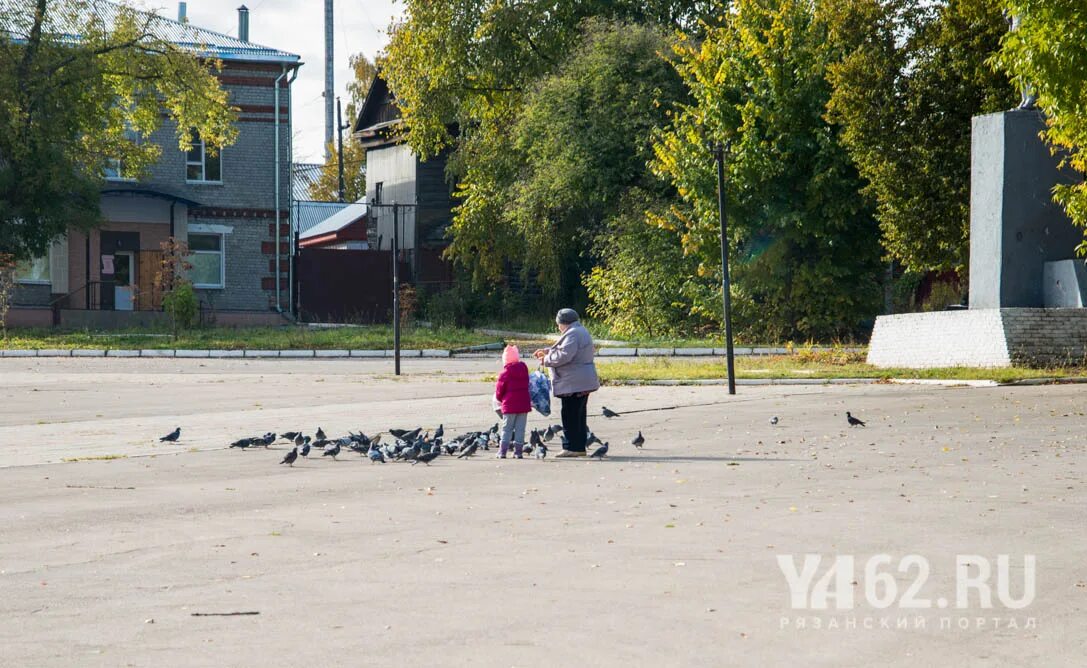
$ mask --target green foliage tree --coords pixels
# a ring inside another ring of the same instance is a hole
[[[871,204],[859,193],[864,184],[840,141],[840,129],[823,118],[832,90],[827,78],[829,65],[840,58],[842,47],[832,42],[829,28],[816,14],[814,0],[736,0],[720,27],[711,27],[700,44],[688,39],[677,46],[678,69],[695,99],[676,116],[673,126],[658,137],[654,170],[672,181],[692,210],[690,217],[674,211],[676,230],[686,251],[699,259],[698,282],[689,289],[696,315],[720,321],[719,235],[714,161],[707,149],[707,140],[727,143],[727,200],[737,326],[752,338],[780,339],[801,338],[823,339],[856,334],[879,309],[880,237]]]
[[[834,42],[847,46],[840,61],[829,65],[829,77],[834,89],[828,105],[828,119],[842,126],[841,139],[867,183],[865,192],[876,201],[886,252],[906,270],[920,272],[962,269],[968,258],[970,133],[971,116],[1012,107],[1016,93],[1007,76],[987,66],[1008,27],[998,5],[991,0],[950,0],[938,3],[921,3],[916,0],[825,0],[820,6]]]
[[[1082,0],[1002,0],[1002,4],[1010,16],[1019,17],[1019,28],[1004,37],[1002,49],[993,61],[1022,85],[1029,85],[1037,97],[1037,105],[1046,115],[1048,126],[1046,137],[1051,146],[1062,150],[1065,162],[1081,174],[1087,173],[1087,100],[1084,95],[1087,78],[1087,14]],[[1074,223],[1087,229],[1087,182],[1056,187],[1055,198],[1064,208]],[[1087,254],[1087,240],[1078,247],[1080,254]]]
[[[405,137],[415,152],[425,158],[450,149],[449,176],[455,183],[460,204],[455,215],[451,256],[469,270],[477,286],[500,284],[511,262],[528,260],[545,279],[543,285],[552,296],[576,293],[581,266],[562,251],[554,252],[536,243],[531,252],[524,252],[528,193],[522,188],[524,206],[517,217],[505,211],[523,167],[524,141],[515,136],[527,101],[545,77],[558,73],[582,40],[582,22],[593,17],[630,22],[635,25],[696,26],[695,19],[719,3],[703,0],[538,0],[511,3],[476,0],[437,3],[424,0],[406,0],[404,22],[394,27],[382,70],[398,100],[405,122]],[[537,216],[530,232],[541,235],[554,227],[549,220]],[[587,120],[580,129],[591,134]]]
[[[194,327],[197,321],[199,305],[192,283],[187,280],[179,280],[174,285],[163,297],[163,309],[169,316],[171,320],[173,335],[175,339],[180,332]]]
[[[595,19],[585,22],[583,40],[552,73],[541,78],[526,95],[520,113],[499,146],[470,145],[469,177],[460,190],[467,204],[453,224],[453,255],[477,258],[479,248],[492,243],[493,256],[519,264],[551,295],[567,298],[579,287],[580,276],[595,263],[591,251],[597,238],[629,188],[646,188],[643,199],[661,197],[665,188],[645,167],[652,156],[649,139],[653,131],[665,125],[670,102],[684,98],[684,87],[673,67],[660,56],[669,47],[666,35],[658,28]],[[497,184],[484,198],[474,196],[480,183]],[[503,266],[496,264],[491,270],[499,273]],[[482,201],[487,210],[474,209]]]
[[[23,260],[44,254],[50,242],[70,228],[85,229],[99,223],[99,191],[105,167],[110,160],[121,160],[127,173],[137,175],[158,159],[162,148],[153,142],[138,142],[132,136],[147,136],[160,127],[164,116],[176,125],[179,149],[190,149],[192,128],[212,147],[224,147],[234,142],[236,113],[215,75],[221,63],[204,59],[156,36],[157,15],[138,12],[126,4],[111,4],[105,11],[88,0],[35,0],[31,2],[0,2],[0,123],[0,250]],[[78,43],[69,35],[80,35]]]

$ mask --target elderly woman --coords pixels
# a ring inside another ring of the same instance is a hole
[[[555,396],[561,399],[561,417],[567,442],[558,457],[582,457],[586,455],[587,425],[587,402],[589,394],[599,389],[599,380],[593,360],[594,350],[592,337],[580,322],[577,312],[568,308],[559,310],[556,316],[556,323],[561,335],[557,342],[552,347],[535,351],[534,355],[543,365],[553,369],[553,389]]]

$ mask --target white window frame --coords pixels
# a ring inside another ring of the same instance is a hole
[[[225,289],[226,243],[226,233],[218,231],[198,231],[190,230],[188,236],[215,236],[219,238],[220,242],[220,251],[193,250],[190,248],[190,255],[216,255],[220,256],[220,279],[218,284],[211,284],[193,283],[193,287],[197,289]]]
[[[219,177],[216,181],[207,179],[207,145],[203,139],[194,132],[193,148],[200,147],[200,161],[193,161],[189,159],[188,153],[185,154],[185,176],[187,184],[204,184],[219,185],[223,184],[223,161],[224,151],[221,147],[218,152],[219,166]],[[188,173],[189,167],[198,165],[200,167],[202,178],[198,179],[190,179]]]
[[[50,278],[46,280],[34,279],[28,279],[16,278],[15,283],[22,285],[52,285],[52,246],[43,257],[35,258],[31,262],[45,261],[50,273]]]

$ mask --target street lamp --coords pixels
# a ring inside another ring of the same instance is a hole
[[[736,394],[733,337],[731,321],[731,308],[727,224],[725,201],[724,163],[726,146],[720,142],[714,142],[711,147],[717,166],[718,209],[720,222],[723,308],[727,363],[728,385],[728,392],[731,396]]]

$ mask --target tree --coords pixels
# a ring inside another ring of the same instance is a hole
[[[1082,0],[1002,0],[1002,4],[1010,16],[1019,17],[1019,27],[1003,38],[1002,49],[992,61],[1024,86],[1029,86],[1037,97],[1037,105],[1045,114],[1048,126],[1045,136],[1051,145],[1062,152],[1065,163],[1081,174],[1087,172],[1087,107],[1083,92],[1087,77],[1087,18]],[[1087,183],[1057,186],[1054,197],[1065,209],[1072,221],[1079,226],[1087,228]],[[1087,240],[1076,249],[1082,254],[1087,254]]]
[[[396,97],[405,122],[404,136],[414,151],[424,159],[450,149],[447,175],[456,185],[457,206],[452,231],[451,257],[470,271],[477,287],[500,285],[512,264],[527,260],[549,271],[543,286],[551,296],[572,297],[578,290],[580,266],[554,256],[537,243],[529,254],[518,249],[524,244],[525,218],[515,227],[503,209],[525,163],[514,132],[519,125],[525,102],[542,79],[557,72],[581,43],[583,21],[594,17],[644,25],[697,27],[696,18],[719,2],[700,0],[534,0],[513,3],[472,0],[439,3],[422,0],[406,0],[404,22],[394,26],[382,71]],[[533,221],[545,230],[547,221],[537,216]]]
[[[733,274],[733,302],[738,327],[750,338],[776,339],[803,338],[820,339],[856,335],[879,308],[880,246],[872,205],[860,193],[863,183],[840,141],[840,129],[823,119],[831,91],[826,72],[840,54],[825,23],[816,16],[814,0],[737,0],[721,26],[710,28],[701,44],[687,38],[677,47],[678,69],[695,99],[676,116],[673,126],[657,138],[654,170],[673,182],[691,211],[673,210],[673,226],[687,253],[699,258],[698,281],[690,287],[695,315],[720,322],[720,239],[717,209],[715,165],[706,142],[718,141],[726,143],[727,178],[726,193]]]
[[[224,147],[235,141],[235,113],[216,77],[220,62],[204,59],[155,35],[159,17],[120,4],[101,14],[96,4],[87,0],[35,0],[31,2],[0,4],[0,114],[0,250],[23,260],[44,254],[52,241],[70,228],[86,230],[99,222],[99,190],[107,162],[120,159],[127,173],[137,175],[158,159],[162,149],[153,142],[138,142],[159,128],[165,115],[176,126],[179,149],[189,150],[194,128],[210,147]],[[78,43],[65,36],[74,34],[82,36]]]
[[[828,107],[828,119],[842,126],[841,138],[862,176],[867,180],[866,193],[876,200],[884,245],[891,258],[913,272],[961,270],[967,265],[969,247],[970,129],[972,116],[1012,107],[1016,95],[1008,77],[987,65],[1007,27],[999,8],[990,0],[950,0],[936,4],[923,4],[913,0],[828,0],[821,7],[835,42],[849,45],[840,61],[829,66],[829,77],[834,89]]]
[[[378,71],[377,66],[362,53],[351,56],[349,61],[355,76],[347,86],[350,98],[344,110],[343,118],[345,124],[352,124],[356,118],[371,84]],[[360,200],[366,193],[365,164],[366,152],[359,142],[348,136],[344,138],[343,165],[345,188],[345,201],[352,202]],[[336,201],[339,197],[339,185],[338,144],[334,140],[328,148],[329,160],[323,165],[318,180],[310,186],[310,198],[319,201]]]
[[[452,256],[479,261],[480,249],[489,247],[495,257],[520,265],[551,295],[569,297],[580,285],[580,276],[595,264],[592,249],[629,188],[645,188],[645,198],[660,197],[667,186],[647,172],[651,133],[667,123],[666,111],[685,95],[683,85],[673,67],[660,54],[668,48],[667,35],[659,28],[591,18],[583,26],[583,39],[553,72],[537,81],[527,93],[517,119],[504,135],[507,141],[489,148],[471,142],[469,183],[497,182],[502,185],[485,195],[486,211],[472,209],[480,200],[475,189],[461,188],[467,204],[453,224]]]

